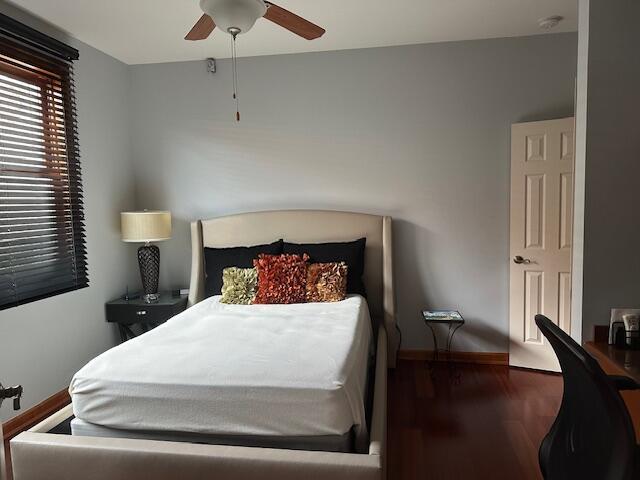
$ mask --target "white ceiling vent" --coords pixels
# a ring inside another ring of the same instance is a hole
[[[563,19],[563,17],[558,15],[553,15],[555,16],[551,16],[539,19],[538,22],[539,27],[544,30],[550,30],[556,27]]]

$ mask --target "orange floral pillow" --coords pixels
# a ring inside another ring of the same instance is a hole
[[[258,274],[258,290],[253,304],[281,304],[304,303],[306,299],[306,284],[308,255],[286,254],[276,255],[260,254],[258,258],[253,261]]]
[[[347,264],[344,262],[333,262],[329,263],[313,263],[308,266],[307,271],[306,298],[307,302],[334,302],[344,300],[346,295],[347,281]]]

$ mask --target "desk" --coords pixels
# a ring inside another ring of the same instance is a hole
[[[622,375],[632,377],[636,382],[640,383],[640,351],[636,350],[634,351],[621,349],[602,342],[585,342],[585,349],[598,361],[604,372],[610,375]],[[640,444],[640,390],[633,391],[622,391],[620,392],[626,404],[633,422],[636,434],[636,440]]]

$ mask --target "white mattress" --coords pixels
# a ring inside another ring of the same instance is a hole
[[[203,301],[147,333],[111,349],[92,360],[73,377],[69,388],[75,416],[85,422],[117,429],[215,434],[304,436],[343,435],[355,426],[357,444],[366,441],[364,398],[369,350],[372,338],[370,318],[366,302],[361,296],[350,296],[342,302],[286,305],[225,305],[216,296]]]
[[[267,436],[245,435],[223,435],[177,432],[116,429],[92,424],[77,418],[73,418],[70,423],[72,435],[96,437],[138,439],[206,444],[243,446],[272,448],[351,453],[354,451],[355,434],[351,431],[343,435],[319,436]],[[367,448],[357,451],[357,453],[367,453]]]

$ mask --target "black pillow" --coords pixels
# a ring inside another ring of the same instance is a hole
[[[361,238],[357,240],[349,242],[337,242],[310,244],[300,244],[284,242],[283,247],[283,253],[288,254],[300,254],[308,253],[311,263],[323,263],[344,261],[348,265],[347,278],[347,293],[360,294],[366,298],[366,291],[362,276],[364,272],[364,265],[366,238]]]
[[[228,267],[253,268],[253,260],[257,258],[260,253],[275,255],[283,254],[283,240],[281,239],[273,243],[248,247],[211,248],[207,247],[204,248],[205,267],[206,276],[205,283],[205,296],[220,295],[222,284],[222,273],[223,269]]]

